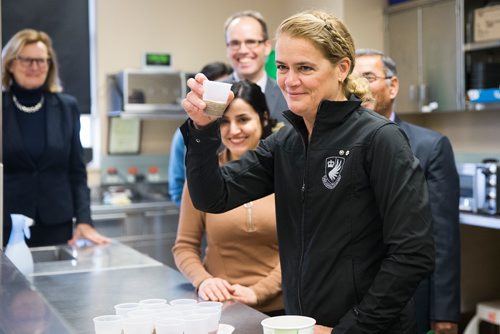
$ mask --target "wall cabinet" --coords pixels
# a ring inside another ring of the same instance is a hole
[[[461,83],[461,44],[459,36],[460,27],[458,19],[459,4],[454,0],[428,1],[413,1],[389,7],[386,12],[386,51],[395,61],[397,65],[400,84],[396,107],[398,113],[409,113],[421,111],[423,107],[432,102],[438,102],[438,110],[443,111],[463,109],[463,89]]]
[[[497,27],[499,23],[494,23],[489,20],[484,20],[482,25],[475,21],[475,11],[480,8],[486,9],[488,5],[500,4],[498,1],[484,0],[460,0],[459,2],[463,15],[460,20],[463,26],[463,50],[465,93],[470,89],[500,88],[500,39],[475,40],[475,29],[478,24],[482,26],[492,24],[491,28]],[[491,104],[476,104],[472,103],[465,106],[469,109],[494,108],[499,106],[499,103]]]

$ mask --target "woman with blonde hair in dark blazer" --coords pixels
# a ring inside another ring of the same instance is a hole
[[[8,238],[11,229],[10,214],[15,213],[22,214],[34,219],[35,223],[31,228],[31,239],[27,241],[29,246],[40,246],[68,242],[73,245],[78,239],[84,238],[98,244],[110,242],[111,240],[99,234],[93,227],[90,212],[90,193],[87,184],[87,176],[79,134],[80,128],[79,112],[76,99],[69,95],[60,93],[62,89],[59,78],[57,59],[50,37],[44,32],[31,29],[25,29],[16,33],[6,44],[2,53],[3,124],[4,200],[4,239]],[[77,222],[74,228],[73,219]]]

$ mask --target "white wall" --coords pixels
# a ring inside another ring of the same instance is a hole
[[[356,48],[375,48],[384,51],[384,11],[387,1],[388,0],[351,0],[345,2],[344,9],[344,14],[343,18],[345,23],[349,28],[354,40]]]

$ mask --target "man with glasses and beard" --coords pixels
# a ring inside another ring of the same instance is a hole
[[[356,62],[354,71],[368,80],[373,99],[364,106],[391,120],[398,124],[408,136],[411,148],[415,156],[419,159],[427,181],[432,218],[432,229],[435,242],[435,269],[432,275],[420,283],[414,297],[416,305],[417,326],[419,334],[426,334],[430,328],[437,334],[454,334],[458,333],[457,323],[460,315],[460,248],[459,225],[459,180],[456,168],[452,147],[448,138],[434,131],[401,121],[394,111],[394,106],[399,87],[396,65],[392,59],[378,50],[368,49],[357,49],[356,54]]]

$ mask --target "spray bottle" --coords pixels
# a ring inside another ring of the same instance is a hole
[[[24,238],[30,238],[30,231],[29,227],[33,224],[33,220],[30,218],[20,214],[11,214],[12,228],[9,240],[6,247],[5,254],[22,273],[27,276],[33,273],[34,267],[32,254],[29,250]]]

